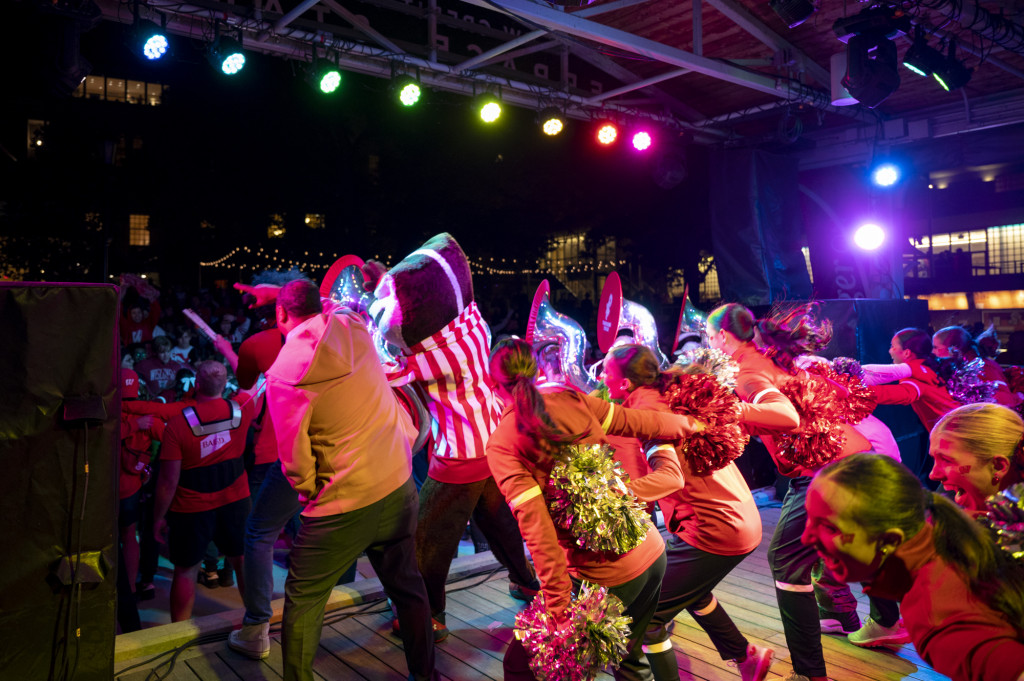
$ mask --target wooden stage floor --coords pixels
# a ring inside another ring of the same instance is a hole
[[[522,604],[508,596],[506,573],[502,571],[467,578],[449,586],[447,618],[451,636],[437,647],[438,668],[444,678],[452,681],[501,680],[503,653],[512,636],[514,617]],[[406,669],[400,641],[390,633],[390,620],[383,603],[370,602],[331,611],[327,615],[314,670],[322,679],[339,680],[402,681]],[[766,555],[768,542],[778,517],[780,508],[761,508],[765,535],[761,546],[724,580],[714,592],[741,630],[752,642],[773,647],[776,655],[768,679],[778,679],[791,671]],[[202,638],[211,641],[184,649],[169,670],[169,654],[150,663],[153,653],[121,661],[116,665],[118,681],[142,681],[155,678],[177,681],[278,680],[283,676],[279,625],[273,625],[271,657],[261,662],[251,661],[228,650],[222,633]],[[911,646],[866,650],[851,645],[843,637],[823,636],[823,643],[830,677],[838,681],[895,681],[903,678],[924,681],[949,681],[947,677],[930,669]],[[736,681],[740,676],[720,658],[705,634],[685,612],[678,619],[674,635],[681,680]],[[867,601],[856,588],[862,618],[867,616]]]

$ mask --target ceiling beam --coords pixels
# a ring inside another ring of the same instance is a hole
[[[596,105],[608,99],[653,85],[691,72],[687,69],[678,69],[648,78],[589,98],[584,101],[588,104]]]
[[[793,44],[786,40],[754,16],[741,4],[736,0],[705,0],[711,5],[753,37],[777,52],[786,52],[793,56],[807,73],[821,85],[826,86],[830,85],[830,75],[828,70],[818,64]]]
[[[403,50],[390,40],[368,25],[358,19],[356,15],[344,7],[334,0],[321,0],[324,4],[339,16],[343,18],[351,24],[353,28],[363,33],[379,45],[394,52],[398,55],[406,54]]]
[[[715,60],[703,57],[616,29],[560,12],[527,0],[461,0],[468,4],[503,12],[531,24],[535,28],[541,27],[594,41],[672,65],[688,69],[716,79],[789,100],[813,101],[818,105],[828,97],[828,93],[785,79],[749,71]]]
[[[503,54],[518,47],[548,34],[548,30],[535,30],[515,38],[453,66],[453,72],[458,73],[482,65]]]

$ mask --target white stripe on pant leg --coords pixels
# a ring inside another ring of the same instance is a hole
[[[809,584],[790,584],[776,580],[775,584],[778,589],[791,592],[798,592],[813,593],[813,585]]]
[[[642,651],[646,654],[653,654],[665,652],[670,650],[674,647],[670,638],[662,642],[649,645],[642,645]]]
[[[712,594],[712,600],[710,604],[705,608],[701,610],[694,610],[694,614],[701,616],[705,616],[709,614],[715,610],[718,606],[718,602],[716,597]]]

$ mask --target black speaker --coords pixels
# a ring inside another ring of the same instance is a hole
[[[0,283],[0,516],[4,523],[4,549],[0,564],[0,677],[15,679],[110,679],[113,675],[117,549],[116,523],[120,409],[117,334],[119,290],[109,285]]]

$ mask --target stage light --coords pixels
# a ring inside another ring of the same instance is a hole
[[[402,107],[410,107],[420,101],[420,97],[423,96],[423,89],[419,81],[411,76],[403,76],[394,80],[393,89]]]
[[[899,167],[894,164],[886,162],[878,165],[872,170],[871,177],[874,184],[881,187],[890,187],[897,183],[900,179],[901,175]]]
[[[136,45],[144,57],[149,60],[159,60],[167,53],[169,46],[169,41],[163,30],[154,23],[146,20],[139,20],[134,28]]]
[[[641,130],[634,133],[632,139],[632,144],[635,149],[639,151],[645,151],[651,147],[652,143],[652,137],[650,133],[645,130]]]
[[[915,74],[926,77],[931,75],[936,67],[941,65],[943,58],[940,52],[927,44],[927,40],[922,29],[917,27],[913,44],[906,52],[902,62],[905,67]]]
[[[881,247],[885,240],[885,232],[881,227],[873,223],[865,223],[857,228],[853,236],[854,242],[860,249],[867,251],[874,251]]]
[[[793,28],[801,24],[817,11],[817,7],[809,0],[770,0],[769,4],[772,10],[786,23],[789,28]]]
[[[850,37],[847,47],[847,71],[841,83],[857,101],[868,108],[875,108],[900,86],[900,77],[897,68],[897,52],[895,44],[884,35],[878,34],[861,34]]]
[[[544,133],[549,136],[555,136],[562,132],[565,126],[565,119],[561,112],[555,107],[549,107],[539,112],[538,119]]]
[[[932,75],[944,90],[953,91],[965,86],[970,79],[973,69],[967,68],[960,60],[956,59],[956,40],[950,40],[949,49],[945,60],[941,61],[934,69]]]
[[[479,100],[479,114],[481,119],[486,123],[493,123],[501,116],[501,106],[497,98],[493,95],[488,94],[483,96]]]
[[[335,64],[325,59],[318,58],[314,58],[307,68],[306,73],[306,81],[313,89],[325,94],[331,94],[339,89],[341,82],[341,72]]]
[[[235,75],[243,69],[246,61],[242,46],[237,40],[227,37],[218,37],[210,46],[207,53],[208,61],[227,75]]]
[[[617,139],[618,133],[617,127],[613,122],[606,121],[599,124],[597,132],[597,139],[600,144],[605,145],[610,145]]]

